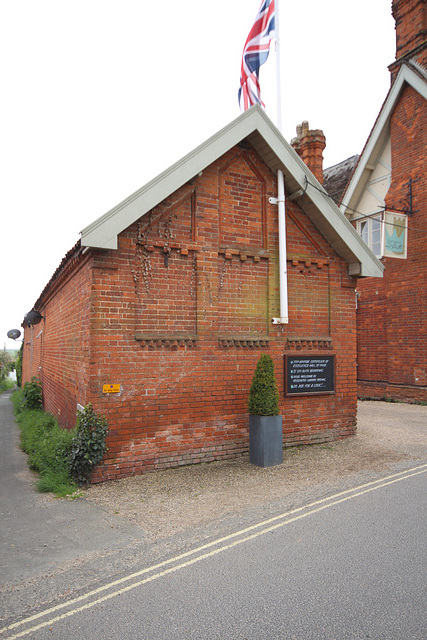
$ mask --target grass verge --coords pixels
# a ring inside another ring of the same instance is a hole
[[[61,429],[54,417],[40,409],[27,409],[23,407],[23,393],[20,389],[11,394],[16,420],[20,429],[20,441],[22,450],[28,455],[28,465],[31,470],[36,471],[39,475],[36,488],[39,492],[52,492],[58,497],[64,497],[74,493],[78,487],[70,475],[68,463],[75,430],[71,431]]]
[[[10,378],[6,378],[0,381],[0,394],[7,390],[13,389],[16,383]]]

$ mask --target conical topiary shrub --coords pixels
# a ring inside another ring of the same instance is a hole
[[[278,406],[279,397],[274,370],[274,363],[272,357],[266,354],[262,354],[258,361],[251,385],[248,404],[249,413],[253,415],[264,416],[279,415],[279,404]]]
[[[274,371],[274,364],[270,355],[262,354],[258,361],[251,385],[248,404],[249,414],[249,454],[250,462],[258,466],[265,467],[281,464],[283,460],[283,442],[282,417],[279,413],[279,396]]]

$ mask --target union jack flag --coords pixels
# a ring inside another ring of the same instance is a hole
[[[238,96],[241,111],[245,111],[251,106],[255,104],[259,104],[264,108],[265,106],[261,100],[261,96],[259,80],[259,69],[261,65],[265,63],[269,55],[270,43],[275,36],[275,0],[263,0],[254,24],[249,34],[244,47],[241,67],[240,86]]]

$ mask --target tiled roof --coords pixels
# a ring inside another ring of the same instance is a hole
[[[338,206],[341,202],[342,197],[349,182],[357,163],[359,156],[355,155],[347,159],[324,170],[323,175],[324,179],[323,184],[324,188]]]

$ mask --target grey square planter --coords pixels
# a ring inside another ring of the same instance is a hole
[[[282,415],[268,416],[263,416],[249,415],[249,452],[250,462],[255,465],[263,467],[274,466],[283,463],[283,446],[282,419]]]

